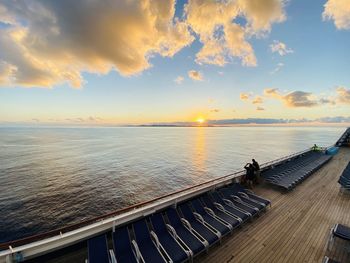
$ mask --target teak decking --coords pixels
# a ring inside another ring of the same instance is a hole
[[[328,163],[291,192],[283,193],[263,185],[254,189],[256,193],[272,200],[272,208],[258,218],[247,224],[223,240],[222,244],[209,250],[209,253],[198,257],[195,262],[207,263],[234,262],[267,262],[272,263],[293,262],[315,262],[320,263],[325,255],[342,262],[350,262],[350,255],[346,255],[339,247],[340,242],[336,242],[328,253],[326,247],[331,227],[336,223],[350,224],[350,194],[344,194],[340,193],[337,181],[342,171],[350,160],[350,148],[342,148],[336,156]]]

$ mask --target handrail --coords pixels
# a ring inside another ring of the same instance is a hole
[[[335,145],[338,146],[343,146],[344,144],[344,140],[346,140],[350,135],[350,127],[348,127],[338,140]]]
[[[233,173],[209,180],[199,184],[178,190],[155,198],[151,200],[149,200],[126,207],[100,216],[89,219],[60,228],[42,233],[19,239],[3,243],[0,244],[0,251],[7,249],[11,246],[12,248],[27,244],[47,238],[59,235],[75,230],[79,228],[123,213],[131,210],[136,209],[168,197],[174,196],[202,186],[216,182],[221,183],[225,179],[229,180],[228,178],[232,177],[231,179],[238,177],[244,173],[243,169]],[[261,169],[263,170],[267,169],[271,166],[282,162],[285,160],[292,158],[311,151],[310,149],[301,151],[261,164]]]

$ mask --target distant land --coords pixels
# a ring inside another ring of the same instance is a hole
[[[131,124],[125,123],[118,123],[108,122],[108,120],[93,118],[82,118],[68,119],[49,121],[41,120],[37,119],[25,122],[0,122],[0,127],[200,127],[216,127],[239,126],[328,126],[332,125],[339,126],[350,126],[350,117],[339,116],[337,117],[326,117],[315,119],[308,119],[304,118],[298,119],[285,119],[263,118],[238,118],[214,120],[205,120],[202,124],[195,121],[191,122],[163,122],[141,123],[135,123]]]
[[[345,117],[339,116],[337,117],[327,117],[315,119],[308,119],[304,118],[298,119],[284,119],[262,118],[249,118],[239,119],[241,118],[233,119],[209,120],[201,124],[194,122],[170,122],[154,123],[138,125],[136,126],[151,127],[187,127],[210,126],[226,126],[249,125],[310,125],[320,124],[326,125],[333,124],[350,125],[350,117]]]

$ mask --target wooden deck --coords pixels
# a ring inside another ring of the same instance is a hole
[[[329,235],[330,229],[336,222],[350,225],[350,195],[340,193],[337,181],[342,171],[350,160],[350,148],[342,148],[338,154],[326,165],[289,193],[282,193],[263,185],[253,190],[257,193],[272,200],[272,208],[264,214],[223,240],[222,244],[209,250],[209,253],[198,257],[195,262],[207,263],[234,262],[272,262],[315,262],[320,263],[325,255],[342,262],[350,262],[350,257],[339,248],[340,242],[334,244],[330,251],[326,251],[326,246]]]

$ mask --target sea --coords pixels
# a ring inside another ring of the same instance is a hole
[[[344,131],[345,127],[250,127],[136,127],[60,128],[26,127],[16,128],[0,127],[0,243],[21,238],[51,230],[98,216],[187,187],[238,171],[254,157],[260,164],[312,147],[314,143],[322,147],[334,144]]]

